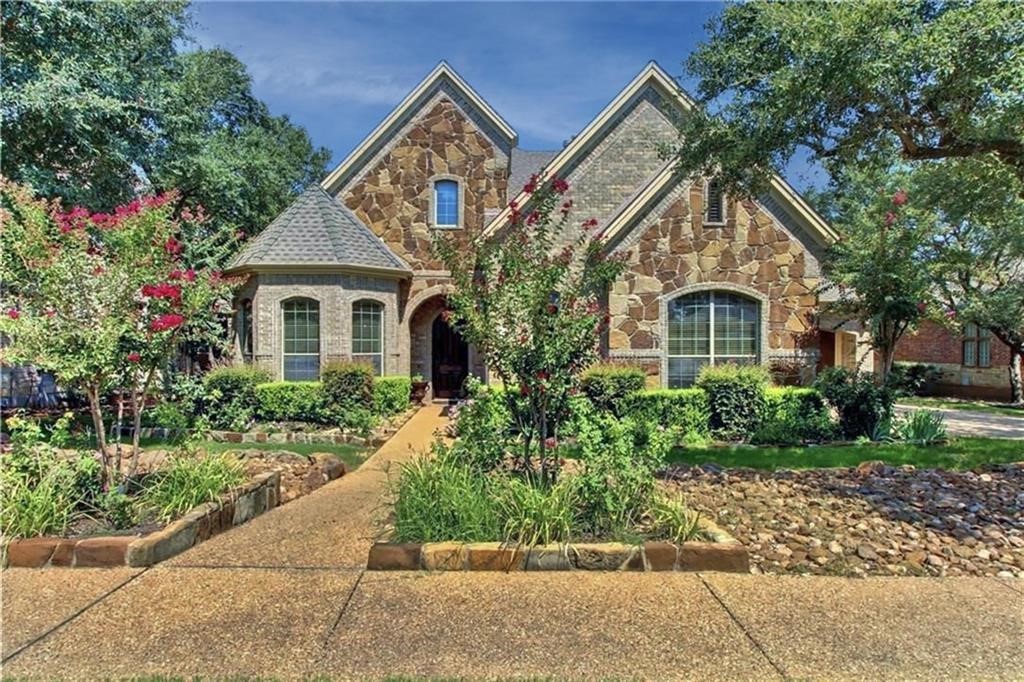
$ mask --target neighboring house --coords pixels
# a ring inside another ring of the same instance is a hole
[[[1009,370],[1010,350],[1008,346],[996,338],[988,331],[973,324],[966,325],[963,335],[959,335],[933,322],[925,322],[916,332],[907,334],[898,344],[895,356],[896,361],[930,364],[938,370],[939,376],[934,386],[928,389],[933,394],[982,398],[996,400],[1010,400]]]
[[[607,294],[611,323],[603,348],[610,360],[645,367],[651,385],[686,386],[704,364],[730,361],[768,364],[792,381],[809,381],[821,365],[871,366],[863,332],[819,315],[820,261],[835,233],[783,179],[777,177],[762,199],[737,201],[722,194],[714,180],[691,182],[678,176],[657,151],[657,144],[675,139],[672,116],[685,114],[693,105],[671,77],[652,61],[561,151],[519,150],[516,131],[445,63],[439,64],[319,186],[311,188],[240,252],[229,271],[250,276],[239,294],[239,351],[244,360],[265,366],[279,379],[314,379],[325,362],[342,358],[363,358],[383,374],[420,374],[431,380],[436,396],[453,396],[469,372],[487,378],[483,360],[450,329],[441,316],[450,279],[430,250],[433,232],[443,230],[459,235],[496,232],[506,223],[511,199],[523,206],[529,198],[520,191],[532,173],[542,171],[569,180],[573,230],[588,218],[596,218],[609,250],[628,252],[628,268]]]

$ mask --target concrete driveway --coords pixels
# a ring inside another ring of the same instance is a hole
[[[935,408],[920,406],[898,404],[896,408],[897,414],[905,414],[909,412],[922,410],[936,412],[943,416],[947,430],[951,435],[1019,439],[1024,439],[1024,418],[1000,415],[975,411]]]
[[[158,674],[213,679],[242,676],[368,680],[397,674],[418,677],[601,679],[1007,679],[1024,679],[1024,582],[992,578],[951,579],[794,577],[716,574],[550,573],[384,573],[363,571],[387,486],[388,470],[428,443],[432,432],[445,423],[437,408],[425,408],[358,471],[150,569],[10,569],[2,574],[2,674],[19,678],[88,680]]]

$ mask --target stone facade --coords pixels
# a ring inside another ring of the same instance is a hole
[[[483,226],[485,212],[499,210],[506,202],[508,171],[508,155],[476,126],[457,104],[442,93],[425,106],[423,115],[416,117],[395,139],[380,156],[379,160],[341,193],[344,203],[415,271],[440,269],[441,265],[431,252],[432,227],[433,182],[438,179],[455,179],[460,183],[463,229],[468,233],[478,232]]]
[[[703,184],[680,184],[650,211],[619,243],[615,249],[626,254],[627,270],[613,285],[608,297],[610,320],[607,342],[609,357],[643,366],[656,384],[663,383],[666,304],[677,296],[699,290],[722,290],[736,292],[758,302],[761,314],[760,353],[763,362],[799,361],[812,371],[819,355],[816,320],[818,300],[815,292],[820,282],[818,259],[811,250],[754,201],[727,201],[727,219],[725,225],[705,226],[702,218]]]

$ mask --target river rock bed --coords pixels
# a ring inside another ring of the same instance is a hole
[[[717,523],[748,547],[753,573],[841,575],[930,576],[979,575],[1024,578],[1024,463],[993,465],[967,472],[885,466],[880,462],[867,462],[856,468],[769,471],[746,469],[724,469],[715,465],[674,466],[661,473],[666,481],[680,491],[689,506]]]

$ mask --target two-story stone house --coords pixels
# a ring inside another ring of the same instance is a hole
[[[278,379],[315,379],[323,363],[336,358],[364,358],[384,374],[420,374],[432,382],[436,396],[452,396],[468,372],[487,377],[483,360],[450,329],[441,315],[449,285],[447,275],[430,250],[434,230],[495,233],[507,220],[509,201],[528,202],[521,189],[531,174],[540,171],[569,180],[573,226],[595,217],[610,251],[628,252],[628,268],[607,294],[611,323],[605,343],[609,360],[644,366],[651,385],[680,386],[690,383],[702,365],[727,361],[769,363],[807,381],[820,364],[854,364],[865,357],[861,334],[821,323],[819,312],[820,259],[835,233],[781,177],[760,200],[737,201],[720,193],[714,181],[691,182],[678,176],[658,152],[657,143],[674,140],[673,115],[685,115],[693,104],[672,78],[652,61],[562,150],[528,152],[517,147],[517,132],[447,64],[441,63],[317,186],[309,189],[236,256],[230,272],[249,276],[240,293],[239,348],[242,358],[267,367]]]

